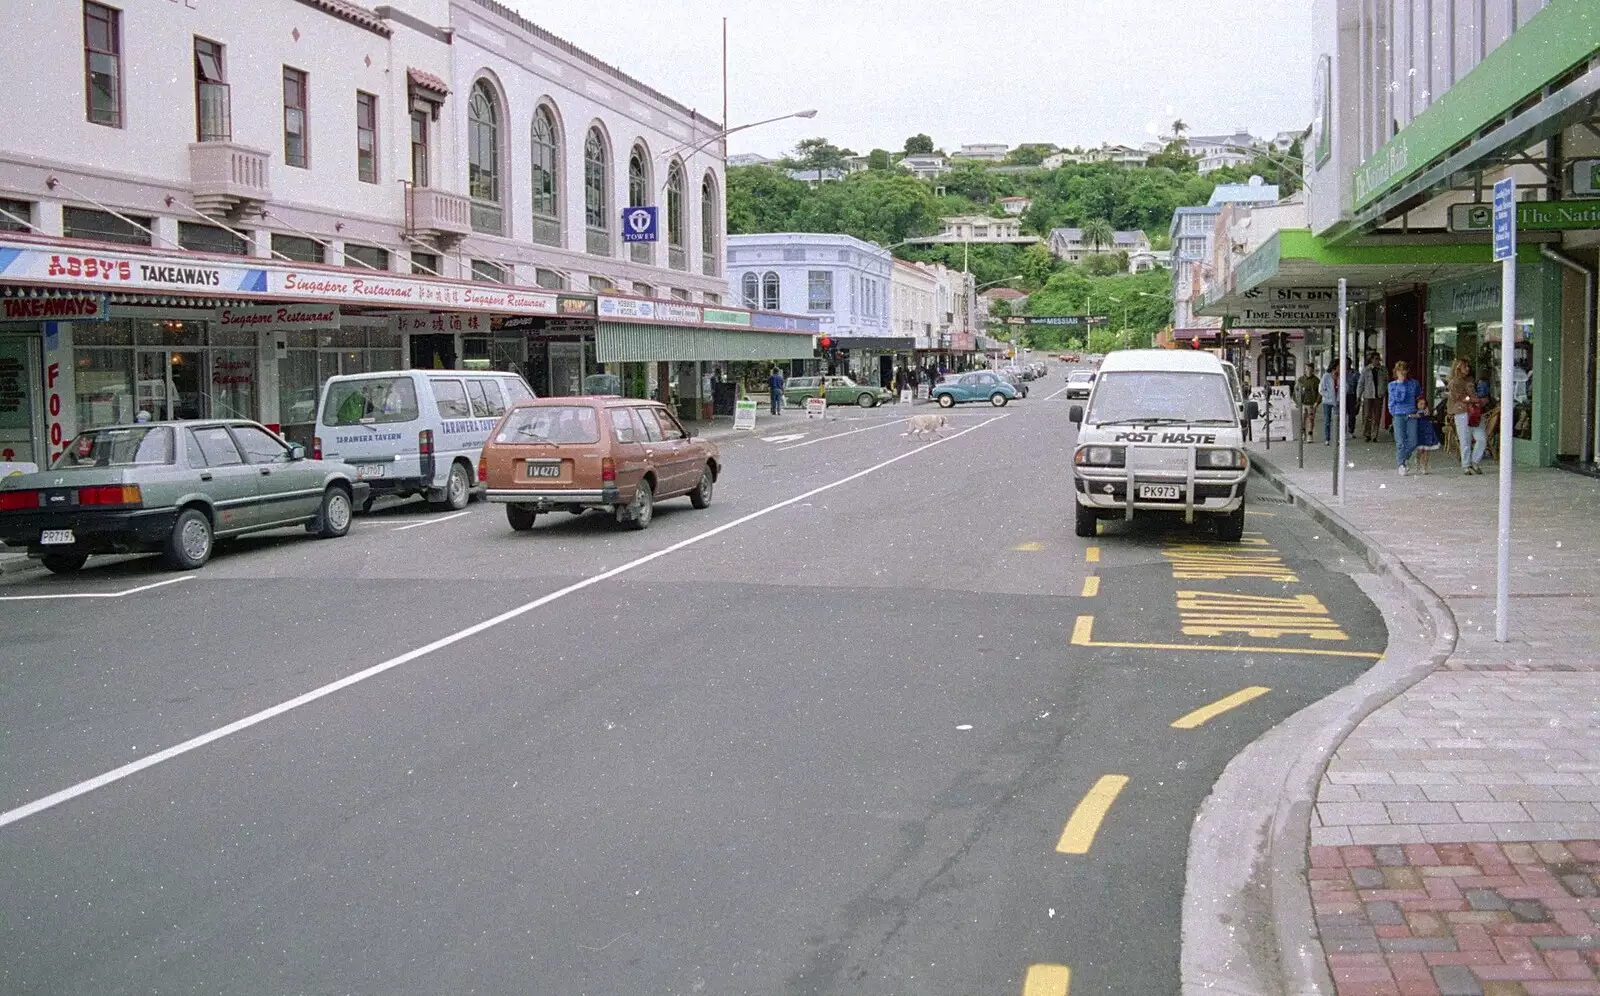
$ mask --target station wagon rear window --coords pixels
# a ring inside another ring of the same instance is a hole
[[[408,377],[385,377],[336,382],[330,387],[323,414],[323,422],[330,426],[408,422],[419,418],[418,402],[413,381]]]
[[[174,461],[174,442],[172,428],[165,426],[106,428],[85,431],[78,434],[53,464],[53,470],[86,467],[117,467],[170,464]]]
[[[598,420],[596,410],[583,406],[540,406],[514,409],[506,418],[496,438],[496,442],[509,444],[526,443],[577,444],[596,443],[600,440]]]

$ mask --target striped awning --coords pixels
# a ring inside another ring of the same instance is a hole
[[[676,361],[744,361],[804,359],[814,356],[814,336],[806,334],[610,322],[601,321],[596,326],[596,359],[602,363]]]

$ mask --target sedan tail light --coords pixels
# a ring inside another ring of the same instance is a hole
[[[136,485],[112,485],[81,488],[78,492],[78,502],[80,506],[119,506],[138,505],[142,503],[142,495],[140,487]]]
[[[615,484],[617,479],[615,464],[613,458],[607,457],[602,459],[601,470],[601,476],[603,484]]]
[[[34,490],[12,490],[10,491],[0,491],[0,512],[19,511],[39,508],[40,491]]]

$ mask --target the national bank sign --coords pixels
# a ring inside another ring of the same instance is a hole
[[[489,284],[472,284],[392,276],[380,271],[365,272],[332,268],[302,269],[275,265],[257,266],[212,260],[50,247],[0,242],[0,282],[113,290],[289,298],[294,300],[459,310],[478,310],[508,314],[557,315],[557,294]]]

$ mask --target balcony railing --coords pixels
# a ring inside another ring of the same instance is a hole
[[[206,214],[225,215],[245,206],[258,205],[270,199],[268,153],[226,141],[209,141],[190,144],[191,185],[196,209]]]
[[[648,242],[635,242],[629,244],[630,256],[634,263],[649,265],[654,265],[654,243]]]
[[[591,254],[609,257],[612,253],[610,232],[606,229],[590,226],[586,227],[586,250]]]
[[[475,206],[467,197],[425,187],[410,187],[409,192],[411,205],[411,224],[414,232],[457,238],[470,234],[474,229],[473,210]]]
[[[669,265],[672,269],[687,272],[688,268],[686,252],[682,246],[669,246]]]

